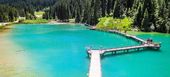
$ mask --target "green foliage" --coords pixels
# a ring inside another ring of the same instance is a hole
[[[170,1],[168,0],[147,0],[139,2],[140,4],[138,11],[136,14],[134,21],[135,21],[134,24],[135,26],[140,28],[143,31],[153,31],[160,32],[169,33],[169,29],[170,25],[166,25],[170,22],[169,20],[170,20],[169,14],[170,16],[170,10],[168,10],[170,6]]]
[[[60,0],[55,4],[56,6],[55,5],[56,9],[55,7],[56,13],[55,14],[57,15],[58,19],[65,21],[68,21],[69,17],[69,13],[70,15],[69,10],[69,4],[68,6],[69,2],[70,1],[64,0]]]
[[[33,20],[25,20],[20,23],[29,24],[37,24],[44,23],[48,23],[48,20],[44,19],[37,19]]]
[[[37,11],[39,12],[35,12],[35,15],[43,15],[45,13],[42,11]]]
[[[43,14],[46,13],[42,11],[39,11],[35,12],[36,19],[37,18],[43,18]]]
[[[97,24],[97,28],[103,30],[109,30],[113,29],[124,30],[130,30],[131,28],[131,26],[133,22],[131,18],[126,17],[122,19],[115,18],[109,17],[104,17],[99,19],[99,23]]]
[[[12,6],[18,9],[19,10],[25,9],[23,10],[27,9],[27,11],[31,11],[32,8],[33,11],[38,11],[42,10],[47,7],[51,6],[57,1],[55,0],[0,0],[0,4],[3,4]],[[30,7],[31,9],[29,9]]]
[[[0,29],[2,29],[4,27],[0,25]]]
[[[26,17],[26,19],[35,19],[36,17],[34,14],[35,11],[45,10],[43,9],[53,5],[56,1],[57,0],[0,0],[0,5],[6,5],[16,8],[20,17]]]
[[[17,9],[6,5],[0,5],[0,22],[12,22],[17,20],[18,15],[18,11],[16,10]]]
[[[81,22],[90,24],[94,24],[93,25],[98,23],[98,20],[97,19],[101,17],[101,11],[100,13],[101,6],[100,8],[101,2],[100,0],[58,0],[54,6],[50,8],[51,9],[47,11],[46,14],[44,14],[43,18],[49,19],[53,18],[54,19],[58,18],[60,20],[64,21],[70,19],[75,18],[76,22]]]
[[[145,31],[149,31],[149,24],[150,26],[149,19],[148,10],[146,9],[144,13],[144,18],[142,22],[142,27],[143,29],[142,30],[146,29],[145,30]]]
[[[149,31],[166,32],[170,32],[169,30],[170,24],[169,26],[170,20],[170,1],[168,0],[58,0],[54,6],[44,14],[44,18],[49,19],[53,19],[57,17],[61,20],[66,19],[75,18],[76,22],[80,22],[85,23],[92,25],[96,25],[98,23],[98,21],[100,25],[101,21],[99,22],[98,19],[98,18],[105,17],[111,17],[119,19],[121,19],[125,17],[129,17],[132,19],[133,23],[132,27],[136,27],[142,31]],[[108,19],[105,21],[109,22],[112,18]],[[104,19],[102,20],[103,22],[104,20]]]

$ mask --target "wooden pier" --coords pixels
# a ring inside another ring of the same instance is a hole
[[[120,53],[120,52],[123,53],[131,52],[129,51],[132,50],[138,51],[150,48],[155,49],[159,49],[160,47],[160,45],[152,44],[142,44],[144,45],[132,46],[119,48],[115,48],[105,49],[98,50],[88,49],[87,52],[89,57],[91,57],[90,66],[89,72],[89,76],[87,77],[102,77],[101,66],[100,58],[101,59],[100,57],[105,55],[107,53],[111,52],[115,54]],[[121,51],[125,51],[123,52]]]
[[[116,30],[110,30],[107,32],[114,33],[115,33],[126,37],[134,40],[142,43],[146,43],[146,41],[142,39],[132,35],[130,35],[126,33],[120,32]]]
[[[89,75],[88,77],[102,77],[101,66],[100,59],[101,55],[104,56],[104,54],[111,52],[115,54],[117,54],[119,52],[124,53],[128,52],[132,50],[138,51],[146,49],[152,49],[159,50],[161,46],[160,44],[153,43],[153,42],[149,40],[148,42],[148,40],[146,41],[135,36],[124,33],[114,30],[110,30],[107,32],[115,33],[126,37],[134,40],[141,43],[140,45],[126,47],[116,48],[100,49],[96,50],[98,49],[90,49],[92,48],[87,49],[88,56],[92,57],[91,58],[90,64]],[[123,51],[125,52],[122,52]]]
[[[133,46],[125,47],[117,48],[113,48],[103,49],[97,50],[93,49],[95,50],[92,49],[87,51],[88,55],[91,56],[91,53],[92,55],[93,51],[98,52],[102,55],[105,55],[103,54],[107,53],[111,52],[116,54],[117,53],[120,51],[121,53],[122,51],[129,52],[130,50],[137,51],[138,51],[146,49],[151,49],[158,50],[160,47],[160,45],[154,44],[142,44],[144,45]]]
[[[96,51],[90,51],[94,53],[91,53],[91,58],[89,72],[89,77],[102,77],[101,67],[100,56],[100,52]]]

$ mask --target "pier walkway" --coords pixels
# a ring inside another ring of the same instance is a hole
[[[126,33],[120,32],[116,30],[110,30],[107,32],[114,33],[127,37],[139,42],[144,43],[146,43],[146,41],[142,39],[132,35],[130,35]]]
[[[146,49],[153,49],[157,50],[160,49],[161,45],[159,44],[154,43],[150,40],[148,40],[146,41],[135,36],[124,33],[114,30],[110,30],[107,32],[115,33],[126,37],[132,39],[141,43],[141,45],[132,46],[126,47],[116,48],[100,49],[96,50],[98,49],[90,49],[92,48],[87,49],[88,56],[91,57],[89,72],[89,76],[87,77],[102,77],[101,66],[101,61],[100,63],[101,58],[100,57],[104,55],[106,53],[111,52],[117,54],[117,52],[121,51],[121,53],[133,51],[132,50],[138,51]],[[93,28],[92,30],[94,30]],[[123,51],[125,52],[122,52]]]
[[[102,77],[101,73],[102,75],[101,71],[101,67],[100,56],[100,52],[93,50],[92,52],[94,53],[91,53],[91,57],[90,66],[89,73],[89,77]]]
[[[138,50],[136,51],[147,49],[148,48],[155,49],[155,50],[160,48],[160,45],[154,44],[142,44],[144,45],[133,46],[118,48],[113,48],[103,49],[97,50],[93,49],[95,50],[91,49],[87,50],[88,55],[91,56],[92,56],[91,53],[92,55],[94,51],[100,53],[102,55],[104,55],[106,53],[111,52],[116,54],[117,52],[122,51],[129,52],[127,51],[134,50]]]

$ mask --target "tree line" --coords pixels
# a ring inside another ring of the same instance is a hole
[[[17,9],[14,8],[9,6],[4,5],[0,5],[0,22],[12,22],[17,20],[18,14]]]
[[[52,6],[57,1],[55,0],[0,0],[0,5],[2,6],[0,7],[5,6],[9,8],[0,8],[1,11],[4,11],[9,10],[13,12],[13,11],[17,12],[18,16],[22,17],[26,17],[26,19],[34,19],[36,18],[34,14],[35,11],[39,11],[41,10],[48,9],[48,7]],[[1,18],[0,16],[1,20],[3,15],[3,17],[9,17],[8,13],[4,14],[1,14]],[[3,19],[3,21],[8,21],[8,19]],[[16,10],[13,10],[14,9]]]
[[[85,23],[93,25],[95,25],[99,22],[98,19],[102,17],[110,17],[122,19],[126,17],[129,17],[133,19],[133,27],[136,27],[143,31],[149,31],[166,32],[170,32],[170,1],[168,0],[57,0],[55,4],[44,14],[44,18],[49,19],[54,19],[56,18],[60,20],[66,21],[71,18],[75,18],[75,21],[78,22]]]

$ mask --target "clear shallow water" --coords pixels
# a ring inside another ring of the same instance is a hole
[[[29,53],[27,55],[34,64],[31,68],[38,72],[42,74],[48,74],[48,77],[87,77],[88,68],[89,64],[89,60],[87,57],[86,51],[86,47],[91,46],[94,48],[104,48],[119,47],[133,45],[137,45],[138,43],[134,41],[115,34],[108,33],[96,31],[87,30],[86,27],[79,25],[60,25],[38,24],[40,25],[34,24],[35,25],[29,24],[21,24],[16,26],[12,29],[10,37],[12,41],[13,41],[18,45],[24,48],[25,52]],[[135,53],[113,56],[109,56],[102,59],[102,67],[103,77],[170,77],[169,70],[170,72],[170,53],[169,49],[170,45],[170,35],[157,34],[153,35],[145,34],[147,35],[137,35],[140,37],[144,39],[146,39],[152,37],[155,41],[162,42],[162,47],[160,51],[150,51],[152,50],[144,51],[139,53]]]

